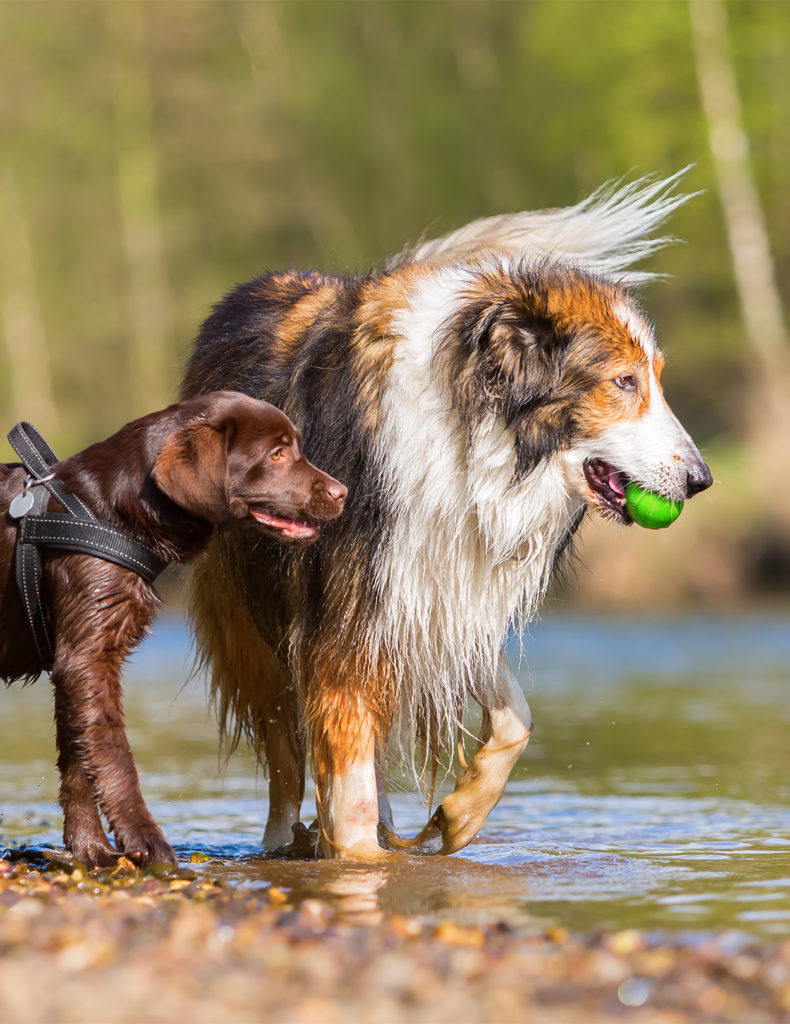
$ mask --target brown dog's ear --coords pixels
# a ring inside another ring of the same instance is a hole
[[[228,516],[229,489],[227,448],[229,436],[229,423],[219,424],[201,420],[180,428],[167,437],[156,459],[151,474],[154,481],[161,491],[182,509],[214,525],[220,525]]]

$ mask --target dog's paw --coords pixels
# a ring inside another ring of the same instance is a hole
[[[75,839],[66,844],[75,858],[89,869],[112,867],[116,865],[121,855],[119,851],[114,848],[104,839],[88,838],[90,839]]]
[[[417,836],[410,838],[401,837],[392,831],[380,824],[378,832],[379,843],[386,850],[394,852],[404,852],[414,856],[431,856],[442,853],[445,840],[446,822],[441,805],[426,825]]]
[[[145,830],[130,830],[121,835],[116,832],[116,840],[124,855],[134,863],[143,866],[155,863],[162,863],[177,866],[177,856],[157,825],[153,829]]]
[[[264,855],[269,859],[300,860],[309,860],[322,859],[324,855],[321,846],[317,820],[308,828],[301,822],[297,822],[292,826],[293,840]]]

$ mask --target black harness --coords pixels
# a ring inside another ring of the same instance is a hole
[[[19,521],[16,551],[16,578],[42,670],[50,671],[54,662],[54,646],[43,603],[42,584],[42,562],[39,548],[45,547],[91,555],[134,571],[151,583],[168,565],[146,546],[126,535],[115,525],[99,520],[78,496],[66,491],[57,479],[51,468],[60,460],[30,423],[22,421],[9,432],[8,439],[28,473],[23,489],[10,503],[9,516]],[[64,507],[66,513],[47,513],[50,495]]]

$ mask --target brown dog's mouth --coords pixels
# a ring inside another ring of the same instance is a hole
[[[634,522],[626,510],[626,501],[625,488],[629,481],[629,477],[625,473],[606,461],[597,458],[585,461],[584,466],[585,477],[592,493],[593,501],[605,514],[615,518],[622,523],[629,524]]]
[[[278,536],[285,540],[289,540],[304,543],[310,543],[316,540],[320,534],[320,530],[318,526],[301,521],[278,517],[259,508],[250,507],[250,513],[260,524],[277,532]]]

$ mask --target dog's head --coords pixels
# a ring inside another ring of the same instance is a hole
[[[660,382],[664,361],[649,323],[624,288],[586,274],[548,265],[510,270],[500,265],[476,276],[469,299],[451,325],[451,334],[463,340],[462,352],[453,373],[455,398],[467,423],[476,424],[492,413],[501,417],[515,435],[516,479],[523,478],[548,457],[559,453],[571,492],[619,522],[632,522],[625,508],[625,485],[632,480],[673,500],[683,500],[711,486],[711,473],[691,439],[666,403]]]
[[[306,544],[318,539],[321,524],[338,516],[343,508],[347,487],[311,464],[301,452],[300,433],[286,415],[274,406],[234,392],[214,392],[183,404],[195,407],[196,416],[172,431],[165,439],[156,458],[151,475],[158,488],[183,510],[218,527],[234,523],[271,535],[285,542]]]

